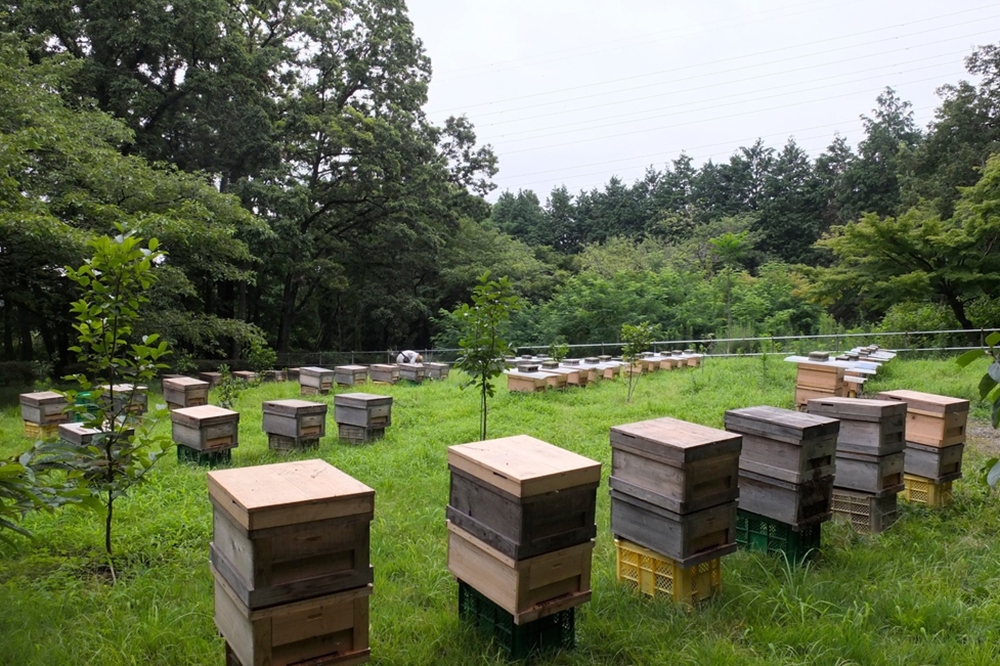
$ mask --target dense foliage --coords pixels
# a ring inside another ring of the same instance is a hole
[[[0,362],[52,362],[58,374],[71,360],[69,303],[76,297],[58,268],[82,261],[87,240],[124,222],[144,238],[157,237],[170,257],[161,266],[140,326],[169,340],[178,370],[194,358],[241,359],[256,340],[283,352],[299,350],[380,350],[457,344],[455,330],[433,315],[465,303],[479,274],[506,275],[526,306],[515,318],[510,338],[520,345],[616,341],[625,322],[648,320],[670,339],[816,333],[832,329],[925,320],[945,328],[997,326],[995,240],[998,167],[989,158],[1000,150],[1000,46],[980,46],[965,61],[974,82],[942,83],[942,103],[928,128],[916,127],[910,105],[887,87],[864,120],[865,136],[855,148],[839,137],[813,159],[792,138],[778,151],[759,141],[736,150],[728,161],[697,164],[685,154],[629,185],[617,178],[592,191],[502,192],[491,207],[485,199],[499,165],[489,146],[478,146],[472,122],[460,116],[435,126],[423,113],[432,69],[401,0],[295,0],[284,4],[214,0],[132,3],[28,0],[8,6],[0,19]],[[24,375],[23,365],[0,373]]]

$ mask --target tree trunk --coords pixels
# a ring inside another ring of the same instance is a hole
[[[277,351],[283,353],[288,353],[290,344],[290,335],[298,288],[292,279],[291,275],[286,276],[282,299],[281,313],[277,343]]]
[[[25,361],[30,361],[34,360],[32,337],[32,331],[28,314],[23,308],[18,308],[19,335],[20,339],[19,352],[20,360]]]
[[[4,298],[4,319],[3,342],[3,360],[14,360],[13,331],[14,326],[13,321],[13,308],[9,300]]]
[[[962,328],[970,331],[966,335],[972,345],[980,345],[979,333],[970,329],[976,328],[968,318],[965,311],[964,304],[951,289],[946,287],[941,290],[948,304],[956,318]]]

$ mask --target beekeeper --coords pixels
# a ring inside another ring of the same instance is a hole
[[[410,364],[423,362],[423,356],[414,351],[410,350],[404,350],[399,353],[396,358],[396,362],[401,364],[406,363]]]

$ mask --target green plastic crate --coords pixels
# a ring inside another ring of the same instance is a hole
[[[798,564],[813,558],[819,553],[821,534],[821,524],[814,524],[795,531],[790,525],[742,510],[737,510],[736,539],[738,546],[743,549],[771,554],[783,553],[791,563]]]
[[[570,608],[525,624],[515,625],[513,616],[466,583],[459,581],[459,615],[462,620],[469,622],[490,636],[509,659],[521,660],[536,652],[551,649],[572,649],[575,644],[575,608]]]
[[[218,465],[225,465],[231,463],[231,449],[226,449],[215,451],[200,451],[187,446],[178,444],[176,445],[177,451],[177,459],[179,463],[192,462],[202,466],[214,467]]]
[[[93,400],[91,391],[80,391],[76,393],[75,402],[75,406],[86,408],[86,412],[73,412],[73,422],[84,422],[90,419],[97,410],[97,405]]]

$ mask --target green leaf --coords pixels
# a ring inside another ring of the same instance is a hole
[[[1000,341],[1000,332],[994,331],[987,336],[985,340],[986,344],[992,347],[997,345]]]
[[[987,474],[987,482],[991,488],[996,488],[998,482],[1000,482],[1000,461],[997,461],[992,467]]]
[[[977,360],[981,358],[985,355],[985,351],[981,349],[973,349],[975,350],[970,350],[964,353],[956,359],[956,363],[961,367],[966,367]]]
[[[1000,425],[1000,399],[998,399],[993,405],[991,420],[992,428],[997,429]]]
[[[995,382],[1000,383],[1000,362],[994,360],[990,365],[987,370],[988,375],[992,378]]]
[[[994,387],[999,383],[988,374],[983,376],[979,384],[979,389],[980,399],[985,400]]]

